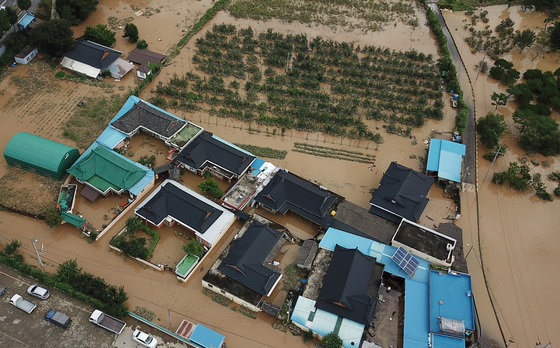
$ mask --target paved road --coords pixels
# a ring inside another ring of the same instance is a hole
[[[474,113],[474,102],[471,85],[466,71],[454,41],[444,21],[436,2],[429,2],[428,5],[437,17],[441,25],[443,32],[447,39],[447,46],[449,50],[451,58],[457,70],[459,80],[463,93],[463,99],[468,108],[468,115],[466,127],[463,137],[463,142],[466,146],[466,153],[464,161],[464,167],[463,182],[474,185],[476,180],[476,139]]]

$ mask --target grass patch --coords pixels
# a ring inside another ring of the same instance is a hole
[[[115,94],[108,98],[104,97],[100,98],[87,98],[82,106],[78,108],[70,118],[64,125],[63,135],[75,141],[80,148],[88,148],[92,143],[106,127],[108,122],[113,117],[123,104],[124,100],[122,96]]]
[[[263,157],[277,159],[283,159],[287,156],[287,151],[283,150],[279,150],[268,147],[262,147],[254,145],[244,144],[240,144],[236,143],[235,145],[248,151],[258,157]]]
[[[353,151],[346,150],[338,148],[334,148],[316,145],[295,142],[294,145],[293,151],[312,155],[322,157],[338,159],[355,162],[366,163],[374,165],[376,159],[376,155],[368,155],[361,152]]]

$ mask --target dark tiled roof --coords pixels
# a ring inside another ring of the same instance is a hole
[[[76,40],[76,41],[73,49],[65,54],[64,56],[74,60],[102,70],[105,70],[123,53],[121,52],[99,44],[80,38]]]
[[[251,225],[245,232],[241,238],[232,245],[228,255],[222,262],[218,268],[219,271],[252,290],[264,296],[269,293],[281,274],[263,265],[263,263],[273,248],[282,239],[282,233],[271,228],[259,222],[254,221]]]
[[[377,274],[376,265],[376,259],[362,253],[356,249],[349,249],[336,245],[332,259],[326,274],[323,280],[323,285],[316,303],[316,307],[329,312],[362,324],[368,325],[372,319],[377,299],[377,296],[381,274]]]
[[[147,202],[140,208],[136,212],[136,214],[150,221],[158,226],[167,216],[169,216],[200,233],[204,233],[220,216],[222,212],[192,196],[175,185],[170,183],[160,186],[160,190]]]
[[[141,49],[135,48],[129,55],[127,59],[132,62],[141,65],[150,62],[154,64],[159,64],[168,56],[161,54],[145,49]]]
[[[195,169],[201,169],[205,162],[208,161],[236,175],[241,175],[249,166],[254,161],[255,157],[241,151],[213,137],[211,132],[204,131],[181,151],[177,157],[177,161]]]
[[[401,165],[395,162],[392,162],[382,178],[378,188],[373,194],[371,201],[372,205],[369,212],[387,219],[399,224],[402,217],[414,222],[418,221],[428,201],[427,195],[433,182],[433,178]],[[388,210],[388,212],[380,208]]]
[[[28,45],[24,47],[15,57],[20,58],[24,58],[30,54],[35,48],[31,46]]]
[[[152,132],[168,138],[174,134],[187,122],[160,111],[153,107],[142,101],[138,101],[135,105],[122,116],[113,122],[111,126],[125,133],[129,134],[135,131],[139,127],[143,127]]]
[[[267,208],[279,213],[284,214],[289,210],[324,227],[328,226],[326,219],[334,203],[341,198],[341,197],[310,182],[302,178],[284,170],[279,170],[272,179],[255,198],[255,201],[261,204]]]

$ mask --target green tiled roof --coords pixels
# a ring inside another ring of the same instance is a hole
[[[88,155],[69,169],[68,172],[73,175],[79,180],[83,182],[87,182],[101,191],[104,192],[109,188],[119,191],[123,189],[127,190],[139,181],[145,175],[145,171],[129,162],[121,156],[111,150],[107,149],[102,146],[98,146],[91,151]]]

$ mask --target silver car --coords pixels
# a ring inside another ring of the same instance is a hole
[[[35,284],[33,285],[32,285],[27,289],[27,293],[32,296],[33,296],[42,300],[45,300],[49,298],[50,294],[48,290],[39,286]]]

